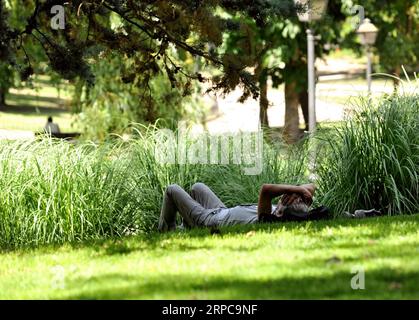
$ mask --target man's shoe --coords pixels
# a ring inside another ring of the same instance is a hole
[[[359,218],[374,217],[381,215],[381,211],[373,209],[367,210],[362,209],[360,210],[356,210],[353,215],[355,219],[356,218]]]

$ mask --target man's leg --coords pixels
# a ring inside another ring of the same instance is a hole
[[[209,187],[202,183],[196,183],[192,186],[191,190],[191,194],[192,198],[202,205],[203,207],[207,209],[226,208],[225,204],[221,201]]]
[[[165,192],[159,222],[159,231],[176,230],[176,213],[179,212],[187,226],[202,225],[209,210],[204,208],[201,204],[196,201],[184,190],[179,186],[175,184],[168,186]]]

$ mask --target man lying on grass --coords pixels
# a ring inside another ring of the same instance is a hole
[[[290,221],[317,220],[329,217],[327,208],[322,207],[309,211],[315,190],[314,184],[307,184],[296,186],[292,185],[274,184],[265,184],[261,187],[259,195],[258,204],[243,204],[228,209],[224,204],[214,193],[209,187],[202,183],[197,183],[192,186],[190,194],[176,184],[168,186],[165,192],[159,222],[159,230],[162,231],[176,230],[176,213],[179,212],[183,220],[184,227],[192,227],[196,226],[205,227],[213,227],[240,224],[249,224],[261,222]],[[272,200],[277,197],[281,197],[277,205],[272,205]]]

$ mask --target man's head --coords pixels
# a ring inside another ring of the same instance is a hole
[[[290,205],[284,207],[283,211],[285,215],[292,215],[296,216],[303,217],[307,215],[309,211],[309,207],[306,203],[302,202],[298,202],[300,203],[294,203]]]
[[[51,116],[49,116],[47,121],[51,123],[52,121],[53,123],[53,120]]]
[[[305,203],[301,196],[293,195],[291,196],[294,196],[294,200],[286,205],[283,205],[281,200],[279,200],[277,208],[277,214],[280,216],[285,215],[304,216],[308,214],[309,210],[309,204]]]

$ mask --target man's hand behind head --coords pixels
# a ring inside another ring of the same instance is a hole
[[[311,204],[313,200],[312,197],[312,192],[306,188],[302,186],[298,186],[298,193],[286,194],[282,195],[281,201],[282,205],[287,206],[294,204],[294,203],[302,201],[308,205],[312,205]]]
[[[300,193],[303,199],[304,203],[308,204],[306,205],[311,205],[313,201],[313,196],[314,190],[312,191],[307,188],[303,186],[301,186],[301,191]]]
[[[282,205],[286,206],[290,205],[294,203],[299,199],[301,199],[301,195],[300,195],[296,193],[291,193],[293,194],[287,194],[283,195],[280,201]]]

